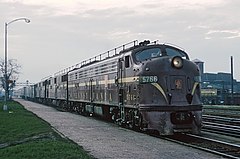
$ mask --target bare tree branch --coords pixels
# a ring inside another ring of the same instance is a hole
[[[15,86],[14,82],[18,79],[20,73],[21,67],[21,65],[17,63],[17,60],[15,59],[9,59],[8,62],[7,68],[7,72],[5,75],[5,62],[1,57],[0,59],[0,71],[1,85],[0,85],[6,92],[7,90],[7,96],[9,93],[9,89],[13,88]],[[6,81],[8,82],[5,82]]]

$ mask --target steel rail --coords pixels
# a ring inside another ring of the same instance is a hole
[[[240,119],[238,118],[234,118],[226,117],[218,116],[208,115],[204,115],[202,116],[203,120],[207,121],[205,120],[212,120],[218,122],[226,122],[230,123],[239,124],[240,126]]]
[[[240,120],[235,118],[224,117],[216,116],[207,115],[203,115],[203,126],[202,130],[209,132],[225,135],[232,137],[240,137]]]
[[[176,143],[177,143],[191,147],[205,151],[215,154],[225,157],[233,159],[240,159],[240,146],[238,145],[233,144],[204,137],[190,134],[181,134],[177,135],[168,137],[159,137]]]

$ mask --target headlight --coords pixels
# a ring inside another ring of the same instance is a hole
[[[179,56],[175,56],[172,60],[172,66],[178,69],[183,67],[183,59]]]

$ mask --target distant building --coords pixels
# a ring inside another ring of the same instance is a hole
[[[201,84],[202,96],[202,100],[204,104],[229,104],[233,102],[233,104],[240,104],[240,98],[239,100],[240,90],[240,82],[239,82],[234,79],[233,82],[233,100],[232,102],[231,94],[232,90],[231,89],[232,82],[231,73],[217,72],[219,73],[205,73],[204,70],[204,62],[201,61],[197,59],[193,60],[198,66],[200,70],[202,83]]]
[[[200,61],[202,60],[196,59],[192,61],[197,65],[198,65],[198,66],[200,70],[201,75],[203,75],[204,71],[204,62]]]

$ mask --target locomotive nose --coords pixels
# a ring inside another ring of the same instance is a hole
[[[189,61],[182,57],[178,56],[170,56],[163,58],[159,59],[149,60],[144,63],[143,68],[144,79],[146,78],[149,80],[144,80],[154,86],[159,92],[165,101],[166,104],[173,105],[179,105],[183,104],[188,105],[194,103],[194,99],[197,100],[195,92],[198,92],[199,86],[199,81],[194,77],[199,77],[199,71],[195,65],[195,64]],[[159,101],[155,95],[153,101]],[[158,79],[156,80],[150,80],[152,79]]]

